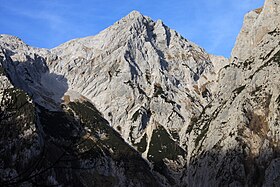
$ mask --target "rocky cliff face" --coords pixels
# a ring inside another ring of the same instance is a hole
[[[148,164],[139,153],[129,146],[117,132],[112,129],[102,115],[88,99],[76,93],[75,101],[66,96],[61,100],[67,89],[67,84],[62,76],[50,73],[46,63],[46,57],[51,53],[43,49],[36,49],[26,45],[16,37],[1,35],[1,51],[0,55],[1,65],[0,69],[1,87],[0,97],[1,99],[0,122],[1,137],[0,141],[1,149],[0,186],[51,186],[55,185],[62,186],[132,186],[136,184],[140,186],[158,186],[166,183],[164,178],[160,178],[152,172]]]
[[[175,171],[179,173],[184,165],[187,152],[186,145],[187,138],[185,133],[194,115],[198,115],[212,98],[215,93],[215,81],[218,69],[211,60],[211,56],[201,48],[183,38],[179,34],[165,26],[160,20],[155,22],[148,17],[142,15],[135,11],[96,36],[71,41],[51,50],[52,55],[47,61],[48,65],[53,73],[62,75],[68,80],[69,90],[80,93],[90,99],[103,114],[113,128],[117,130],[128,143],[141,153],[144,158],[161,167],[156,170],[161,171],[166,164]],[[169,176],[171,183],[179,183],[173,177]]]
[[[73,40],[51,50],[33,48],[25,44],[18,38],[5,35],[0,35],[1,59],[0,73],[1,129],[4,133],[1,139],[1,158],[5,158],[0,166],[2,185],[31,185],[129,186],[270,186],[279,184],[279,96],[279,78],[280,48],[279,3],[275,0],[267,0],[263,8],[252,11],[245,16],[243,27],[239,35],[230,60],[207,54],[202,48],[180,36],[177,32],[170,29],[159,20],[155,21],[134,11],[96,36]]]
[[[232,53],[232,58],[233,62],[220,70],[218,81],[217,97],[206,107],[204,111],[194,124],[190,133],[193,138],[189,143],[189,151],[190,159],[184,174],[185,184],[192,186],[218,185],[247,186],[275,186],[279,185],[278,175],[279,149],[279,84],[280,79],[279,74],[279,40],[279,14],[277,13],[279,9],[279,1],[268,0],[265,4],[263,8],[250,12],[245,16],[244,25]]]

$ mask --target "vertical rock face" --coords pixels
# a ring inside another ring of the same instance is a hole
[[[229,185],[234,186],[268,186],[279,185],[278,175],[279,145],[279,84],[280,79],[279,74],[279,52],[279,43],[280,39],[279,34],[279,3],[278,1],[267,1],[262,9],[255,10],[249,13],[245,16],[244,25],[239,35],[231,57],[233,63],[221,69],[219,74],[217,96],[205,109],[200,118],[195,121],[190,136],[194,138],[189,140],[189,151],[190,157],[189,162],[186,166],[184,178],[186,184],[192,186],[216,185],[221,186]]]
[[[250,12],[245,15],[243,27],[238,37],[234,48],[232,51],[232,59],[236,58],[243,61],[250,57],[250,56],[254,55],[254,49],[258,49],[262,46],[259,45],[263,40],[266,34],[274,31],[279,29],[279,20],[280,22],[279,14],[280,8],[279,1],[275,0],[266,0],[264,6],[260,8]],[[267,50],[269,49],[264,49]]]
[[[217,73],[220,67],[227,64],[227,60],[221,57],[220,58],[207,54],[204,50],[193,43],[183,38],[177,33],[167,27],[159,20],[155,22],[148,17],[142,15],[135,11],[130,14],[96,36],[73,40],[51,50],[52,56],[48,58],[47,62],[51,72],[63,75],[68,81],[69,89],[80,93],[90,99],[103,114],[113,128],[117,130],[127,142],[141,153],[143,157],[156,165],[159,172],[167,164],[173,171],[180,172],[186,161],[187,148],[186,143],[188,138],[185,133],[194,116],[199,115],[208,102],[212,100],[215,93],[216,79]],[[179,178],[169,176],[171,183],[178,183]]]
[[[177,32],[165,26],[161,20],[155,21],[135,11],[95,36],[73,40],[50,50],[34,48],[25,44],[18,38],[6,35],[0,35],[0,120],[1,143],[0,156],[5,159],[0,161],[0,185],[13,185],[34,186],[38,185],[93,186],[266,186],[279,186],[279,116],[280,90],[279,86],[280,48],[280,25],[279,2],[275,0],[267,0],[262,8],[254,10],[245,16],[243,27],[238,37],[230,59],[207,54],[202,48],[180,36]]]

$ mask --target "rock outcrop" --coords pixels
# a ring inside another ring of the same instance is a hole
[[[83,96],[76,94],[75,101],[63,95],[67,90],[67,84],[62,76],[51,74],[46,64],[46,59],[50,52],[44,49],[37,49],[26,45],[16,37],[1,35],[0,72],[0,97],[1,101],[0,120],[1,137],[0,142],[1,147],[0,152],[1,161],[0,172],[0,186],[51,186],[55,185],[62,186],[132,186],[136,184],[140,186],[160,186],[166,184],[165,179],[160,178],[151,171],[150,167],[140,154],[127,144],[119,134],[111,128],[100,112]]]
[[[264,6],[249,13],[245,16],[243,27],[238,37],[230,59],[211,55],[195,44],[183,38],[180,34],[164,25],[161,20],[155,21],[134,11],[97,35],[70,41],[50,50],[30,47],[16,37],[5,35],[0,35],[0,100],[1,104],[0,117],[0,129],[3,135],[0,139],[0,155],[3,159],[0,163],[0,185],[27,185],[127,186],[279,186],[279,118],[280,90],[279,86],[280,48],[280,29],[279,2],[275,0],[266,0]]]
[[[156,165],[167,165],[172,171],[179,172],[177,179],[169,176],[171,183],[178,183],[180,172],[185,164],[187,152],[186,146],[187,138],[185,133],[193,117],[201,113],[208,102],[212,100],[215,93],[217,71],[224,65],[228,64],[226,59],[207,54],[204,50],[167,27],[159,20],[155,22],[148,17],[142,15],[138,12],[133,12],[96,36],[73,40],[51,50],[52,56],[47,59],[47,63],[52,73],[59,74],[66,78],[70,90],[80,93],[92,101],[110,123],[110,125],[118,131],[126,141],[141,153],[144,158]],[[155,170],[161,171],[163,166],[161,166]]]
[[[218,82],[217,96],[205,109],[200,118],[197,119],[193,125],[190,136],[194,138],[189,140],[189,162],[186,166],[184,179],[186,185],[196,186],[279,186],[278,174],[279,146],[279,100],[280,90],[279,84],[280,78],[278,73],[280,69],[279,26],[279,1],[268,0],[262,9],[255,10],[249,13],[245,16],[244,25],[232,53],[232,63],[226,66],[220,70]]]

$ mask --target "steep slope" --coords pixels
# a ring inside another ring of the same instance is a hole
[[[215,94],[215,81],[217,73],[222,66],[219,62],[227,63],[227,59],[207,54],[203,49],[181,37],[179,34],[165,26],[160,19],[156,22],[134,10],[133,12],[96,36],[73,40],[51,50],[33,48],[25,44],[18,38],[2,34],[0,41],[5,60],[1,63],[15,86],[27,92],[37,104],[51,111],[62,111],[60,104],[64,102],[73,102],[82,97],[87,97],[101,112],[113,128],[117,130],[125,140],[139,152],[142,156],[153,164],[153,169],[158,172],[172,184],[178,183],[181,172],[186,161],[187,148],[186,143],[188,139],[185,132],[194,117],[199,114]]]
[[[18,38],[1,34],[0,41],[1,45],[0,62],[0,100],[1,104],[0,113],[1,146],[0,153],[1,160],[0,164],[0,186],[47,186],[51,185],[70,186],[133,186],[137,185],[142,186],[158,186],[167,185],[164,178],[160,178],[152,172],[150,167],[140,154],[128,145],[117,132],[112,129],[99,111],[83,96],[76,94],[75,102],[65,96],[65,103],[61,98],[67,90],[61,84],[62,80],[60,75],[50,74],[45,62],[46,57],[50,52],[46,50],[33,48],[25,44]]]
[[[244,61],[254,54],[254,50],[257,49],[264,48],[264,53],[267,52],[269,45],[261,46],[261,42],[263,42],[264,38],[267,34],[278,30],[279,24],[280,19],[278,15],[279,13],[279,2],[276,0],[266,0],[264,5],[265,6],[250,12],[246,15],[244,20],[244,24],[240,33],[237,39],[235,46],[232,51],[232,60],[239,61],[237,60]],[[273,37],[269,39],[274,39]],[[276,40],[272,42],[277,42]]]
[[[188,132],[191,137],[188,142],[189,148],[189,159],[184,176],[185,184],[192,186],[279,186],[279,149],[279,97],[280,93],[279,80],[280,60],[279,35],[280,17],[278,13],[280,7],[278,1],[271,0],[267,0],[263,8],[250,12],[245,16],[244,25],[232,53],[232,57],[233,63],[223,68],[220,72],[218,82],[219,87],[217,91],[219,96],[207,106],[199,118],[194,122],[192,130]]]
[[[0,103],[1,101],[0,110],[0,130],[1,134],[0,139],[0,155],[1,159],[0,164],[0,182],[1,187],[5,179],[15,178],[20,174],[25,175],[19,172],[27,168],[33,169],[33,164],[28,157],[32,157],[34,159],[38,158],[41,150],[41,141],[42,137],[40,136],[36,127],[36,115],[35,108],[30,98],[27,94],[20,90],[14,87],[6,76],[4,68],[0,64]],[[4,57],[0,54],[0,61],[1,63]],[[26,170],[26,174],[28,175],[30,171]]]
[[[208,55],[204,50],[193,43],[183,38],[177,33],[167,27],[159,20],[155,22],[148,17],[142,15],[138,12],[134,11],[96,36],[73,40],[51,50],[52,56],[48,58],[47,62],[51,72],[62,75],[68,80],[69,89],[82,94],[91,100],[115,129],[121,134],[124,139],[142,153],[143,157],[156,164],[164,165],[163,160],[176,171],[184,165],[186,152],[185,143],[187,139],[185,132],[193,116],[198,115],[212,98],[216,85],[214,81],[216,77],[219,65],[215,67],[211,60],[212,56]],[[154,145],[161,141],[161,146]],[[215,59],[220,62],[219,58]]]
[[[18,38],[6,35],[0,35],[0,97],[1,107],[0,114],[1,146],[0,155],[3,159],[0,163],[0,185],[22,185],[110,186],[279,186],[279,117],[280,91],[279,87],[280,47],[280,29],[279,2],[275,0],[266,0],[264,7],[250,12],[245,16],[244,23],[233,50],[230,65],[227,59],[207,54],[202,48],[183,38],[160,21],[155,21],[135,11],[95,36],[72,40],[51,50],[33,48],[25,44]]]

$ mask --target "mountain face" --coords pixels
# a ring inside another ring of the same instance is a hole
[[[109,123],[89,100],[82,96],[77,95],[74,103],[67,97],[62,101],[58,102],[66,88],[67,84],[62,76],[50,73],[45,59],[49,52],[45,50],[32,48],[24,44],[18,38],[2,35],[0,56],[1,64],[1,90],[0,94],[1,102],[0,122],[1,134],[1,149],[0,186],[51,186],[55,185],[62,186],[131,186],[135,184],[142,186],[158,186],[164,184],[164,179],[160,179],[151,171],[150,167],[140,154],[127,144],[119,134],[110,127]]]
[[[2,134],[0,140],[0,186],[33,186],[44,185],[73,186],[276,186],[280,185],[279,134],[280,90],[279,86],[280,48],[280,6],[278,0],[266,0],[263,7],[248,13],[245,17],[243,27],[238,37],[230,59],[211,55],[195,44],[183,38],[180,34],[164,25],[161,20],[155,21],[135,11],[95,36],[72,40],[50,50],[33,48],[14,36],[0,35],[0,127]]]
[[[253,11],[249,13],[245,16],[244,25],[233,50],[231,59],[234,61],[221,69],[219,73],[217,94],[218,96],[206,107],[204,111],[194,124],[192,129],[195,129],[189,134],[195,134],[197,130],[200,134],[196,139],[196,145],[190,154],[190,159],[184,175],[185,184],[192,186],[204,186],[206,185],[213,186],[218,184],[222,186],[279,186],[279,181],[279,101],[280,97],[279,90],[280,50],[279,46],[280,42],[279,31],[280,18],[278,13],[280,9],[278,1],[269,0],[265,2],[264,7]]]
[[[70,100],[72,97],[71,93],[77,92],[92,101],[117,132],[147,160],[156,165],[156,170],[161,172],[163,166],[170,168],[179,175],[186,162],[187,149],[186,144],[187,140],[186,131],[189,123],[194,115],[198,115],[213,97],[214,93],[216,73],[214,63],[212,63],[211,58],[203,49],[181,37],[178,33],[166,27],[160,20],[155,22],[137,12],[133,12],[124,18],[96,36],[71,41],[51,50],[53,56],[46,61],[52,73],[63,75],[67,80]],[[178,183],[179,178],[167,175],[171,183]]]

